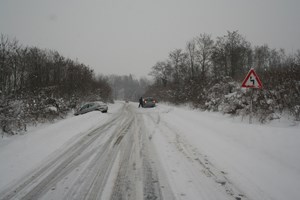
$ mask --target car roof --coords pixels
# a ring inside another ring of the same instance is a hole
[[[102,105],[106,105],[104,102],[100,101],[96,101],[92,102],[86,102],[81,105],[81,107],[86,105],[89,104],[95,105],[96,104]]]
[[[101,101],[96,101],[93,103],[97,103],[102,105],[106,105],[107,104]]]

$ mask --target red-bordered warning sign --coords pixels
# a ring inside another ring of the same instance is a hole
[[[262,84],[258,76],[255,72],[253,68],[251,68],[247,75],[242,84],[242,87],[247,88],[262,88]]]

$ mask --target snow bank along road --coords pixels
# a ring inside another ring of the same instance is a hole
[[[51,147],[51,134],[55,135],[57,140],[66,141],[48,151],[48,155],[42,162],[22,171],[21,167],[13,180],[6,178],[8,183],[0,183],[0,199],[138,199],[192,199],[215,200],[277,199],[297,199],[300,195],[300,159],[296,152],[299,148],[299,127],[269,127],[224,121],[223,116],[207,114],[208,118],[196,112],[162,105],[152,109],[138,109],[136,104],[131,104],[118,104],[113,111],[107,115],[93,112],[77,117],[70,118],[60,126],[62,132],[69,128],[62,125],[71,126],[78,126],[90,117],[100,117],[95,126],[87,131],[82,131],[67,139],[54,133],[57,129],[44,134],[44,138],[39,140],[48,140]],[[1,164],[7,162],[11,165],[22,165],[22,163],[14,163],[6,152],[13,151],[14,142],[0,146],[4,153],[0,154]],[[0,178],[5,177],[4,173],[9,174],[9,167],[1,167]],[[37,153],[24,149],[24,155],[30,151],[34,157]],[[269,134],[273,134],[274,142],[270,141]],[[28,150],[35,147],[27,146]],[[28,134],[24,137],[34,137]]]

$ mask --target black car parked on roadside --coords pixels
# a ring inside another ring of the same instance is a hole
[[[144,108],[151,107],[155,107],[156,105],[156,100],[152,97],[147,97],[143,98],[143,102],[142,105]]]

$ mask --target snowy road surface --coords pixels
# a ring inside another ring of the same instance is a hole
[[[291,199],[297,199],[300,195],[300,136],[299,125],[291,126],[287,124],[273,125],[250,125],[243,122],[231,120],[221,115],[190,110],[163,105],[150,109],[139,109],[135,103],[118,103],[111,106],[108,114],[93,112],[83,115],[66,119],[51,125],[39,128],[17,138],[4,138],[0,143],[0,199],[46,199],[138,199],[196,199],[202,200]]]

